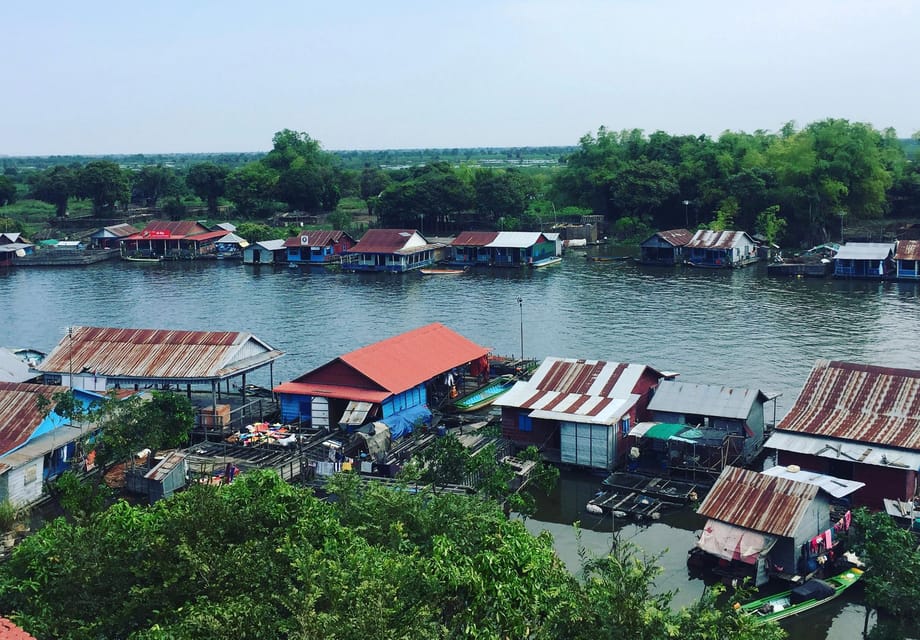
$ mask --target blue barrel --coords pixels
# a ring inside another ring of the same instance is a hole
[[[439,425],[436,430],[436,431],[437,436],[445,436],[447,431],[446,432],[446,427],[443,425]]]

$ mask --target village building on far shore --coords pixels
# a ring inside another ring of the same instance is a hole
[[[866,484],[852,496],[855,504],[881,509],[886,498],[911,502],[917,494],[920,465],[920,371],[818,359],[791,410],[777,425],[775,431],[766,443],[766,449],[775,451],[777,464],[796,465],[800,468]]]
[[[662,231],[656,233],[641,243],[640,248],[640,263],[647,265],[661,265],[672,266],[682,264],[686,258],[684,249],[694,236],[689,230],[681,228]]]

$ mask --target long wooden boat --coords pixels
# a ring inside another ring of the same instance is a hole
[[[530,263],[531,268],[538,268],[551,265],[560,263],[562,260],[562,258],[558,256],[552,256]]]
[[[850,568],[835,576],[822,580],[812,579],[793,589],[785,591],[744,604],[735,606],[744,614],[754,616],[757,624],[778,620],[809,610],[836,598],[861,578],[863,571],[857,568]]]
[[[160,262],[164,259],[161,257],[153,257],[131,256],[124,256],[125,261],[148,263],[155,263]]]
[[[632,258],[629,256],[586,256],[586,260],[594,262],[618,262],[627,261]]]
[[[453,401],[450,406],[453,411],[461,413],[471,412],[489,405],[493,402],[500,396],[509,390],[516,383],[516,377],[511,374],[505,374],[494,379],[486,385]]]
[[[457,275],[465,273],[466,269],[464,268],[455,269],[447,268],[422,268],[418,271],[423,275]]]

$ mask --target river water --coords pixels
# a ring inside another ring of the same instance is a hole
[[[51,350],[71,325],[248,331],[287,354],[275,364],[273,381],[265,371],[246,380],[266,386],[289,380],[343,353],[436,320],[500,354],[538,359],[550,355],[648,364],[660,370],[679,372],[683,380],[779,392],[776,419],[788,412],[817,357],[915,369],[920,331],[920,285],[907,283],[768,278],[764,264],[733,271],[646,267],[627,262],[591,262],[584,259],[585,252],[571,251],[560,264],[536,270],[486,270],[451,276],[333,273],[322,269],[250,266],[228,261],[149,264],[112,261],[78,268],[18,268],[0,272],[0,346]],[[554,494],[540,501],[540,512],[527,526],[552,531],[561,555],[574,569],[579,541],[586,550],[602,554],[611,545],[610,521],[587,515],[583,508],[600,486],[597,476],[566,473]],[[703,582],[688,579],[685,559],[703,522],[694,513],[677,513],[645,527],[625,526],[619,534],[651,554],[662,553],[660,588],[679,589],[675,602],[685,604],[700,596]],[[858,591],[785,625],[795,637],[810,638],[859,638],[864,617]],[[580,539],[570,525],[582,521]],[[623,248],[605,248],[604,253],[626,253]]]

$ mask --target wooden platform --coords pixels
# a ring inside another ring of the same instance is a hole
[[[674,504],[686,504],[699,498],[704,490],[700,485],[694,483],[635,473],[625,472],[613,472],[603,481],[603,485],[610,491],[618,491],[622,493],[633,492],[655,498],[662,501]]]
[[[631,517],[638,520],[651,519],[657,519],[661,512],[668,504],[658,499],[637,492],[605,491],[600,494],[590,501],[586,507],[589,512],[617,517]]]

